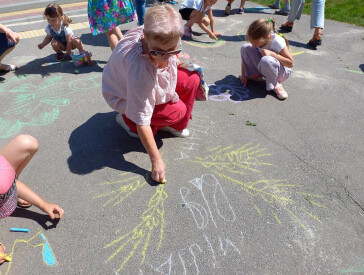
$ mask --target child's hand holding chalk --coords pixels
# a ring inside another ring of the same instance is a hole
[[[57,218],[62,219],[64,212],[64,211],[59,205],[50,203],[46,203],[41,209],[50,216],[51,219],[53,219]]]

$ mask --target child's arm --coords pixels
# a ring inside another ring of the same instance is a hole
[[[17,190],[19,198],[20,198],[29,202],[43,211],[49,215],[51,219],[55,219],[55,214],[59,214],[59,217],[62,218],[64,211],[60,206],[56,204],[52,204],[45,201],[33,191],[26,185],[23,183],[17,180],[16,183]]]
[[[290,68],[292,68],[294,64],[292,55],[291,54],[287,46],[283,48],[279,54],[277,54],[271,50],[263,49],[261,51],[262,56],[271,56],[275,58],[284,66]]]
[[[241,63],[241,71],[240,80],[241,82],[244,86],[245,88],[247,84],[247,78],[245,74],[245,69],[243,61]]]
[[[66,39],[67,43],[66,48],[66,52],[69,56],[71,53],[71,51],[73,47],[71,46],[73,46],[73,42],[72,39],[73,41],[72,33],[71,33],[67,35],[66,34]]]
[[[210,21],[210,26],[211,30],[215,35],[216,36],[220,36],[223,34],[216,32],[215,33],[214,24],[214,19],[212,11],[212,9],[208,9],[207,14]]]
[[[205,26],[202,22],[202,19],[198,24],[202,30],[206,32],[209,36],[211,38],[215,40],[217,40],[217,39],[216,35]]]
[[[43,41],[42,43],[38,44],[38,48],[41,49],[42,49],[52,41],[52,36],[50,35],[46,35],[46,36]]]

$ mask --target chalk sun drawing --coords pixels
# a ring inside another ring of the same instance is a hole
[[[313,208],[317,207],[322,208],[329,208],[321,202],[324,196],[300,191],[303,186],[299,184],[294,184],[288,183],[288,180],[272,179],[261,179],[251,182],[244,182],[239,175],[243,175],[247,173],[260,173],[262,168],[273,164],[263,161],[262,158],[271,155],[259,145],[246,144],[235,149],[233,146],[224,147],[220,146],[215,147],[208,151],[206,157],[196,157],[189,161],[199,164],[208,169],[215,174],[226,181],[240,186],[245,193],[251,197],[256,197],[262,199],[267,205],[273,207],[272,214],[279,225],[282,225],[282,222],[275,211],[277,205],[281,206],[288,216],[302,228],[306,230],[306,227],[299,217],[300,216],[288,207],[295,206],[297,203],[296,197],[304,202],[308,203]],[[322,223],[320,219],[312,213],[301,206],[299,214],[304,214],[309,218],[317,222]],[[259,215],[262,215],[260,208],[257,205],[253,204]]]
[[[14,258],[15,252],[16,254],[16,249],[20,244],[24,244],[33,248],[42,248],[42,258],[44,263],[48,266],[55,266],[57,265],[57,261],[49,242],[44,234],[40,231],[29,239],[28,240],[22,239],[17,239],[15,240],[10,253],[8,253],[9,257],[13,259],[13,261],[9,262],[7,266],[7,268],[4,274],[6,275],[9,274],[10,270],[12,266],[13,262],[15,262]],[[2,274],[0,270],[0,275]],[[36,255],[36,253],[33,254]]]
[[[140,223],[127,233],[115,239],[104,246],[104,249],[114,249],[106,261],[107,262],[112,261],[119,253],[123,252],[127,254],[127,256],[123,257],[123,260],[116,271],[119,272],[134,256],[141,255],[140,265],[143,265],[150,242],[151,238],[158,232],[159,242],[157,250],[161,249],[164,233],[165,222],[164,211],[164,203],[168,196],[164,189],[164,185],[159,185],[156,189],[154,194],[149,201],[147,209],[143,213],[140,218],[141,219]],[[108,201],[103,206],[107,206],[111,204],[115,206],[122,202],[137,190],[145,185],[145,179],[140,176],[129,176],[131,172],[126,172],[121,175],[123,179],[108,183],[101,183],[104,185],[109,183],[118,187],[115,191],[104,193],[94,198],[96,199],[110,196]]]

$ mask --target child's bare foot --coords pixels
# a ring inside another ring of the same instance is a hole
[[[27,201],[24,200],[20,198],[18,198],[18,201],[17,206],[21,208],[28,208],[32,206],[32,204]]]

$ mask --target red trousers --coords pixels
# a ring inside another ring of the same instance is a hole
[[[176,103],[168,102],[164,104],[156,105],[152,116],[150,125],[153,132],[153,136],[157,134],[158,130],[164,127],[169,126],[179,131],[180,131],[188,127],[187,126],[189,121],[192,117],[191,115],[196,95],[198,89],[200,84],[200,80],[199,75],[195,72],[191,72],[187,70],[182,68],[178,68],[177,77],[176,93],[179,95],[180,100]],[[125,122],[133,132],[137,133],[137,128],[135,123],[123,114],[123,118]]]

